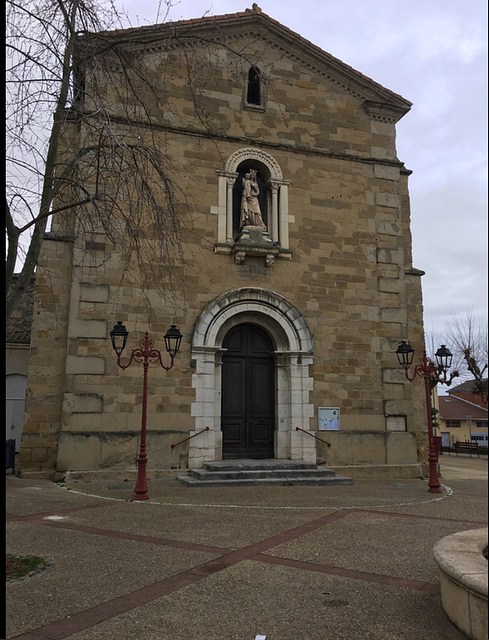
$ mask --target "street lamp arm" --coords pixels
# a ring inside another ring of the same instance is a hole
[[[455,371],[451,373],[449,378],[447,378],[447,372],[438,367],[434,373],[429,375],[430,390],[432,390],[439,384],[444,384],[450,386],[454,378],[459,376],[459,372]]]
[[[412,382],[418,375],[425,378],[428,378],[430,386],[432,389],[438,384],[444,384],[448,386],[452,383],[453,379],[459,376],[458,371],[453,371],[448,378],[447,370],[443,370],[441,366],[438,366],[424,353],[420,360],[420,364],[415,365],[413,373],[411,377],[407,368],[405,368],[405,375],[409,382]]]
[[[442,379],[439,375],[439,378],[436,383],[445,384],[446,386],[450,386],[454,378],[459,377],[459,375],[458,371],[455,371],[451,373],[449,378],[447,378],[447,372],[443,372],[444,374]]]
[[[149,356],[151,364],[152,363],[156,363],[157,361],[160,365],[165,371],[169,371],[173,367],[174,363],[174,355],[170,356],[171,360],[170,359],[170,364],[169,366],[165,366],[162,361],[161,352],[156,350],[152,350]]]
[[[121,363],[121,356],[119,353],[117,356],[117,363],[119,367],[123,370],[127,369],[131,365],[134,360],[139,363],[143,362],[144,358],[144,353],[139,349],[132,349],[130,357],[129,362],[125,365]]]
[[[168,371],[174,366],[174,355],[170,355],[170,366],[164,366],[161,353],[159,350],[153,348],[154,341],[145,336],[145,338],[139,341],[139,348],[133,349],[130,356],[129,362],[125,365],[121,363],[121,355],[119,354],[117,358],[117,365],[123,370],[127,369],[132,363],[134,361],[138,363],[145,363],[150,364],[159,363],[162,368],[166,371]]]
[[[405,376],[409,382],[413,381],[419,376],[425,377],[426,373],[426,370],[422,367],[424,366],[417,364],[419,365],[415,365],[413,375],[411,376],[410,377],[408,369],[405,369]]]
[[[405,370],[405,375],[409,382],[413,382],[418,375],[424,378],[428,377],[428,379],[436,380],[435,384],[437,384],[439,380],[439,374],[436,367],[432,361],[424,354],[421,359],[420,364],[416,364],[414,368],[413,374],[411,377],[407,368]]]

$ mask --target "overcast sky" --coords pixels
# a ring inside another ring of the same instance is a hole
[[[399,159],[413,172],[410,181],[414,266],[426,272],[422,279],[425,331],[442,336],[453,314],[463,319],[471,308],[475,318],[487,319],[488,264],[487,257],[487,5],[485,0],[292,0],[260,0],[258,4],[265,13],[352,67],[413,103],[412,110],[397,124],[397,149]],[[169,17],[172,21],[238,12],[251,8],[252,2],[243,0],[182,0],[170,9]],[[116,0],[126,10],[133,26],[156,23],[159,0]]]

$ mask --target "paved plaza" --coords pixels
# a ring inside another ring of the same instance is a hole
[[[444,455],[440,458],[443,494],[429,494],[426,480],[356,480],[352,486],[292,487],[189,488],[173,479],[149,480],[150,501],[131,502],[133,484],[125,481],[61,484],[6,475],[7,553],[42,556],[50,561],[48,569],[37,575],[7,584],[7,639],[25,640],[254,640],[258,634],[270,640],[463,640],[465,636],[449,621],[441,606],[438,570],[432,552],[435,542],[452,533],[487,526],[487,459]]]

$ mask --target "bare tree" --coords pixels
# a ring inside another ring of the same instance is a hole
[[[8,245],[6,262],[7,319],[31,279],[37,263],[42,240],[49,217],[54,214],[53,203],[61,187],[60,181],[56,179],[56,159],[66,117],[66,109],[72,97],[73,58],[77,31],[81,28],[100,28],[101,23],[92,5],[85,6],[78,0],[71,2],[51,1],[34,4],[23,0],[7,1],[7,143],[6,230]],[[26,236],[30,236],[22,270],[18,278],[12,279],[15,267]]]
[[[482,395],[487,400],[488,383],[487,379],[488,359],[488,328],[487,321],[475,318],[472,309],[468,309],[463,320],[452,313],[452,319],[447,328],[447,340],[454,355],[462,363],[460,371],[465,371],[467,378],[474,380],[474,393]]]
[[[146,60],[144,52],[156,42],[170,52],[184,40],[184,87],[194,106],[194,120],[202,130],[211,131],[210,117],[199,94],[199,83],[212,76],[209,48],[215,47],[220,34],[206,40],[171,28],[161,31],[162,25],[132,29],[120,29],[124,18],[110,0],[7,0],[7,158],[6,231],[8,246],[6,261],[7,315],[8,319],[35,272],[43,237],[50,219],[54,230],[77,238],[102,232],[107,242],[117,245],[126,261],[125,266],[138,267],[144,281],[158,282],[161,290],[167,289],[176,265],[181,264],[180,240],[183,216],[188,207],[184,191],[180,187],[183,168],[166,155],[158,133],[159,122],[176,122],[164,80]],[[20,261],[23,265],[18,277],[12,277]],[[162,2],[168,11],[172,0]],[[227,47],[224,37],[218,43]]]

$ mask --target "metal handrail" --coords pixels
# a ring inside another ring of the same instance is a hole
[[[192,438],[197,436],[204,432],[209,430],[211,428],[207,427],[206,428],[199,432],[193,435],[188,437],[183,440],[173,444],[171,444],[171,449],[172,449],[181,444],[191,439]]]
[[[329,447],[331,447],[331,444],[328,442],[316,436],[310,432],[298,427],[296,427],[296,431],[301,431],[314,438],[324,443]]]

